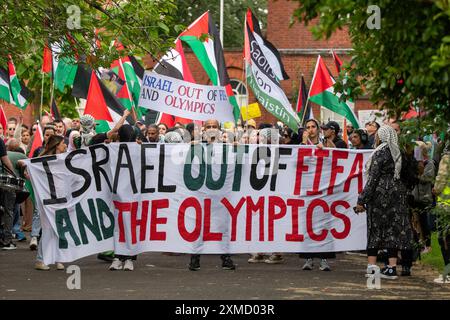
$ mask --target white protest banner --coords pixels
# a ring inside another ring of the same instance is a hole
[[[97,252],[114,249],[117,254],[132,255],[150,251],[197,253],[305,252],[328,252],[366,249],[366,214],[354,214],[353,208],[364,185],[363,168],[372,150],[318,149],[312,146],[200,144],[156,144],[114,143],[107,145],[100,145],[51,158],[37,159],[28,162],[41,213],[50,222],[44,229],[44,263],[64,262]],[[110,241],[107,222],[110,212],[114,212],[114,245]]]
[[[161,112],[177,116],[195,120],[205,121],[209,119],[216,119],[221,122],[234,121],[233,111],[233,107],[229,102],[225,87],[201,85],[158,74],[154,72],[146,71],[143,78],[139,102],[139,106]]]
[[[43,258],[46,263],[67,262],[96,253],[113,250],[114,246],[113,236],[115,224],[113,213],[114,209],[111,192],[107,182],[111,180],[110,169],[104,165],[108,165],[109,153],[107,146],[101,144],[85,149],[76,150],[70,153],[36,158],[27,161],[27,166],[31,179],[35,196],[37,209],[41,217],[43,252]]]

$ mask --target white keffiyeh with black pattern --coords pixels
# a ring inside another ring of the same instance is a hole
[[[398,137],[396,131],[392,127],[387,125],[383,125],[377,130],[377,135],[382,143],[378,146],[372,154],[368,161],[366,165],[366,174],[368,174],[372,161],[373,157],[376,156],[377,151],[387,146],[388,147],[395,164],[395,168],[394,179],[396,180],[400,179],[400,175],[402,164],[402,159],[400,150],[398,144]]]

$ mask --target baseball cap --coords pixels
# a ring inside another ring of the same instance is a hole
[[[340,127],[338,123],[334,121],[330,121],[326,124],[321,126],[322,129],[332,129],[337,133],[339,133],[340,129]]]

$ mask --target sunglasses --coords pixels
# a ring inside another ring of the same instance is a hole
[[[15,128],[8,128],[8,130],[15,130]]]
[[[218,127],[214,125],[209,125],[211,126],[207,126],[204,128],[209,129],[217,129]]]

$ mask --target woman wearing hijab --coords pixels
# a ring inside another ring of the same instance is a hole
[[[359,198],[355,209],[356,213],[367,211],[367,247],[368,263],[367,274],[375,273],[378,249],[388,249],[389,264],[381,272],[381,277],[388,279],[397,279],[396,269],[398,250],[411,249],[412,234],[406,202],[407,190],[400,178],[402,163],[402,158],[398,143],[398,138],[394,129],[384,124],[376,133],[376,148],[366,165],[367,182]]]

